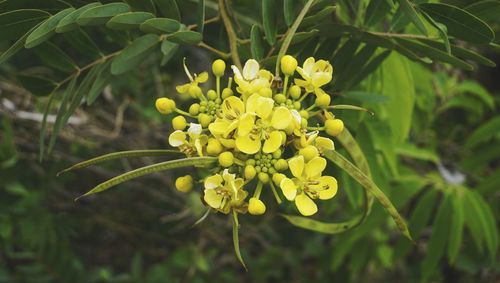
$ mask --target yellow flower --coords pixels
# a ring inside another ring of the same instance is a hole
[[[266,70],[261,70],[258,62],[253,59],[249,59],[245,64],[243,68],[242,73],[234,64],[231,67],[234,73],[234,79],[237,85],[238,85],[237,90],[242,96],[243,100],[245,100],[251,95],[258,92],[264,88],[270,88],[272,82],[274,78],[270,72]]]
[[[211,123],[208,127],[210,131],[214,136],[219,137],[227,138],[234,130],[238,128],[241,120],[248,119],[248,115],[245,115],[245,106],[243,102],[240,98],[234,96],[230,96],[224,100],[221,106],[222,110],[215,122]]]
[[[322,176],[322,173],[326,167],[326,160],[321,157],[316,157],[305,164],[303,156],[296,156],[289,160],[289,168],[295,178],[291,179],[286,177],[281,180],[280,185],[284,195],[289,201],[295,201],[295,204],[301,214],[305,216],[309,216],[315,214],[317,211],[317,206],[313,200],[314,199],[328,200],[334,197],[337,191],[337,182],[335,178],[330,176]]]
[[[324,85],[328,83],[332,80],[333,67],[328,61],[322,60],[315,61],[314,57],[310,57],[304,62],[303,67],[297,67],[297,72],[301,75],[303,79],[295,79],[295,84],[306,89],[307,92],[314,92],[318,96],[327,94],[320,88]]]
[[[174,147],[179,147],[179,149],[189,155],[191,155],[196,152],[199,156],[203,156],[203,146],[207,144],[208,140],[207,135],[202,134],[202,128],[200,124],[190,123],[190,126],[187,131],[187,136],[185,131],[177,130],[170,134],[169,139],[169,144]],[[187,139],[189,135],[189,140]]]
[[[204,184],[205,189],[204,192],[204,201],[211,207],[221,212],[226,214],[230,212],[232,208],[237,208],[241,207],[248,193],[242,189],[244,182],[243,178],[236,178],[236,174],[230,174],[228,169],[224,169],[222,176],[218,174],[206,178]]]
[[[285,142],[282,131],[288,127],[292,121],[292,115],[289,109],[282,106],[274,107],[274,99],[263,97],[258,94],[253,94],[247,99],[246,116],[240,121],[235,142],[236,148],[241,151],[248,154],[255,154],[262,148],[263,153],[271,153],[279,149],[281,145]]]
[[[193,77],[190,73],[186,65],[184,60],[183,66],[186,74],[190,81],[191,82],[181,85],[177,86],[176,89],[180,94],[188,93],[193,97],[197,97],[201,94],[201,90],[199,86],[197,85],[200,83],[205,83],[208,79],[208,72],[203,72],[198,75],[194,73],[194,79]]]

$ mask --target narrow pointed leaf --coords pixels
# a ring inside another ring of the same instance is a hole
[[[26,40],[30,33],[37,28],[40,24],[38,24],[38,25],[34,27],[23,36],[20,38],[11,46],[4,52],[0,54],[0,65],[7,61],[8,60],[23,48]]]
[[[32,48],[36,46],[49,39],[55,33],[55,29],[60,20],[70,13],[74,11],[74,8],[68,8],[52,16],[43,22],[34,30],[30,34],[26,40],[25,47],[28,48]]]
[[[284,0],[283,7],[285,23],[289,26],[292,24],[295,18],[295,4],[296,0]]]
[[[164,17],[171,18],[180,21],[180,13],[178,5],[176,1],[177,0],[153,0],[154,3],[158,6],[160,11]]]
[[[138,29],[140,25],[146,21],[146,20],[154,18],[154,15],[148,12],[126,12],[128,13],[119,14],[113,17],[106,23],[106,27],[117,30],[121,30]]]
[[[266,38],[267,42],[272,46],[276,43],[277,28],[276,19],[277,19],[276,10],[276,1],[272,0],[262,0],[262,15],[264,31]]]
[[[94,2],[83,6],[77,9],[70,13],[60,20],[56,27],[55,31],[58,33],[63,33],[68,32],[77,28],[78,28],[77,20],[80,15],[86,11],[90,9],[98,6],[102,6],[102,4],[98,2]]]
[[[237,212],[233,210],[232,213],[233,217],[232,226],[233,244],[236,255],[238,259],[246,271],[247,269],[247,268],[242,257],[239,245],[239,225]]]
[[[401,8],[407,16],[416,27],[422,34],[427,35],[427,30],[423,22],[420,18],[417,12],[412,3],[408,0],[398,0]]]
[[[92,105],[99,96],[103,91],[106,86],[111,80],[113,76],[112,76],[110,68],[111,66],[111,61],[107,61],[104,66],[102,66],[96,76],[96,78],[91,87],[88,93],[87,98],[87,105]]]
[[[262,35],[261,34],[260,29],[257,25],[253,25],[251,31],[250,40],[251,38],[251,49],[252,57],[259,61],[263,58],[264,54],[262,39]]]
[[[145,35],[136,39],[119,54],[113,61],[111,67],[111,74],[116,75],[122,74],[132,69],[141,63],[145,57],[149,55],[159,43],[159,38],[157,35],[149,34],[150,35]]]
[[[125,13],[130,11],[130,6],[125,3],[111,3],[91,8],[83,12],[77,19],[77,23],[84,26],[97,25],[105,24],[108,21],[114,16],[120,14]]]
[[[208,166],[216,162],[217,159],[213,157],[191,157],[182,159],[174,160],[158,163],[133,170],[115,177],[104,182],[95,187],[94,188],[78,198],[77,199],[104,191],[110,188],[127,181],[146,175],[162,171],[178,168],[190,167],[195,166],[201,167],[202,166]]]
[[[178,31],[168,36],[167,39],[168,40],[175,43],[187,45],[195,45],[201,42],[203,38],[202,34],[198,32],[190,31]]]
[[[452,208],[450,228],[448,242],[448,248],[447,252],[449,263],[454,264],[459,253],[462,240],[463,233],[465,221],[465,210],[463,206],[463,195],[460,193],[454,193],[452,199]]]
[[[45,78],[35,76],[21,75],[16,76],[24,88],[34,95],[37,96],[46,96],[52,93],[54,89],[55,89],[57,85],[52,81]]]
[[[165,18],[155,18],[147,20],[145,22],[140,25],[141,32],[142,31],[146,33],[165,34],[173,33],[179,30],[181,25],[180,24],[177,20]]]
[[[480,54],[468,49],[455,45],[451,44],[450,47],[453,55],[463,59],[474,61],[482,65],[491,67],[495,67],[496,63]],[[439,49],[444,50],[442,43],[433,40],[425,39],[418,39],[425,44],[433,47]]]
[[[34,51],[40,59],[42,61],[49,66],[58,70],[68,73],[75,71],[79,68],[74,61],[62,50],[58,46],[53,44],[49,42],[45,42],[36,48]]]
[[[198,17],[198,23],[197,30],[198,32],[203,33],[204,28],[205,14],[205,0],[199,0],[197,9]]]
[[[17,39],[19,38],[39,23],[50,16],[50,14],[42,10],[30,9],[22,9],[20,10],[10,11],[0,14],[0,41]]]

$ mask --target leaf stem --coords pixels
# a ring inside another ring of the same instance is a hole
[[[218,0],[219,7],[219,11],[226,29],[228,36],[230,48],[230,52],[231,58],[234,64],[241,70],[242,68],[241,60],[240,60],[237,48],[237,44],[238,40],[237,36],[227,13],[224,0]]]
[[[203,42],[201,42],[197,45],[208,50],[216,54],[222,58],[224,59],[228,59],[230,56],[229,54],[215,48]]]

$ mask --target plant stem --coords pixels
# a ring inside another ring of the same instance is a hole
[[[225,25],[228,36],[230,48],[230,52],[231,58],[234,64],[241,70],[242,68],[241,60],[240,60],[237,48],[237,43],[238,39],[235,32],[231,22],[227,13],[224,0],[220,0],[218,1],[219,5],[219,11]]]
[[[203,42],[201,42],[197,45],[208,50],[216,54],[222,58],[223,59],[227,59],[229,58],[229,54],[221,51]]]

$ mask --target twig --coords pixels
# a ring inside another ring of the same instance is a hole
[[[237,43],[238,39],[235,32],[226,10],[224,0],[218,0],[219,6],[219,11],[225,25],[228,36],[230,48],[230,53],[233,63],[240,69],[242,69],[242,65],[239,56],[237,48]]]
[[[230,54],[223,52],[203,42],[202,42],[198,44],[199,46],[204,48],[216,54],[222,58],[224,59],[228,59],[230,56]]]

